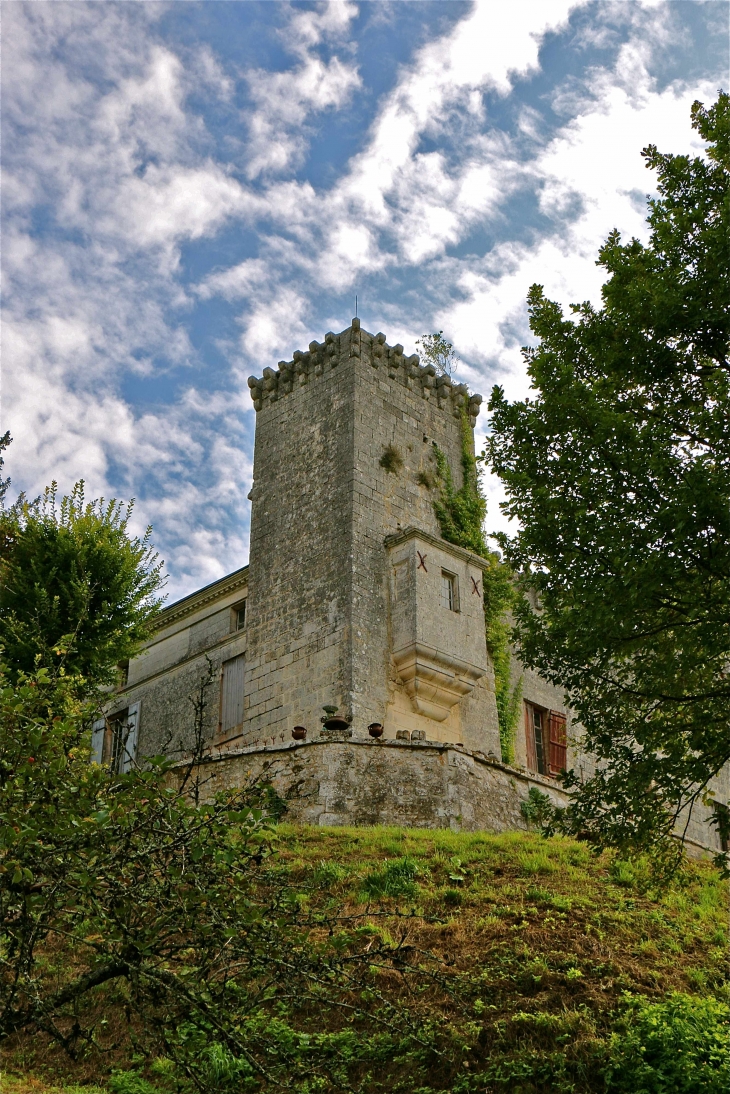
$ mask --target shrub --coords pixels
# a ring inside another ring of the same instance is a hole
[[[135,1072],[129,1071],[113,1071],[108,1081],[108,1086],[111,1094],[159,1094],[158,1088]]]
[[[400,451],[397,446],[389,443],[384,450],[379,462],[380,466],[385,469],[388,473],[398,474],[401,470],[403,466],[403,458]]]
[[[617,1031],[611,1038],[610,1063],[606,1073],[607,1090],[612,1094],[724,1094],[730,1087],[730,1007],[710,997],[706,998],[675,992],[659,1003],[639,997],[625,996],[626,1007]]]

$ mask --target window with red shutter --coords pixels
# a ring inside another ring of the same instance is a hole
[[[547,727],[547,711],[529,702],[525,702],[526,743],[527,747],[527,765],[530,770],[542,774],[548,774],[548,743],[546,731]]]
[[[550,711],[549,716],[549,772],[550,776],[557,776],[567,768],[567,739],[566,716],[557,711]]]
[[[524,704],[525,714],[526,756],[528,769],[543,775],[557,777],[567,766],[567,745],[566,716],[558,711],[549,711],[526,700]]]

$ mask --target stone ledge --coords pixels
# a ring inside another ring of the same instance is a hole
[[[307,741],[218,748],[201,763],[211,774],[203,779],[210,790],[232,788],[256,773],[270,778],[291,809],[293,822],[320,825],[363,824],[394,824],[400,827],[445,828],[470,831],[511,831],[529,828],[520,810],[532,785],[546,790],[555,804],[567,804],[570,795],[552,781],[455,743],[431,741],[374,740],[369,738],[347,738],[341,735]],[[718,849],[690,836],[683,841],[691,857],[703,858]],[[173,766],[186,767],[185,760]]]
[[[408,741],[393,739],[374,739],[362,737],[352,737],[327,731],[328,735],[301,741],[291,741],[268,745],[259,743],[241,747],[217,749],[204,757],[201,763],[217,763],[240,757],[260,754],[289,753],[308,748],[340,745],[381,749],[399,749],[423,751],[446,752],[451,751],[473,759],[479,764],[502,771],[512,777],[541,786],[565,798],[568,794],[552,780],[542,775],[509,765],[480,751],[473,751],[458,743],[434,741]],[[188,761],[181,760],[173,767],[184,767]]]
[[[470,551],[433,534],[412,525],[405,528],[384,538],[385,547],[390,549],[414,538],[419,539],[442,551],[449,553],[475,567],[483,571],[489,569],[491,565],[491,561]]]

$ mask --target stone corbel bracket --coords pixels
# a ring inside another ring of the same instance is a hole
[[[484,676],[485,667],[476,666],[417,641],[405,648],[394,652],[393,657],[396,669],[415,711],[436,721],[444,721],[455,704],[472,692],[477,681]]]
[[[346,361],[353,358],[372,369],[374,383],[379,370],[384,370],[390,378],[419,391],[423,398],[437,400],[439,406],[447,408],[458,418],[466,410],[471,427],[475,427],[482,400],[481,394],[470,395],[466,384],[455,384],[446,376],[439,375],[432,365],[421,366],[418,354],[405,356],[402,345],[389,346],[384,333],[373,335],[361,328],[359,319],[354,318],[350,327],[338,334],[327,332],[323,344],[312,340],[307,351],[295,351],[291,361],[280,361],[276,370],[266,367],[261,378],[249,377],[248,384],[256,412],[290,393],[298,386],[303,386]]]

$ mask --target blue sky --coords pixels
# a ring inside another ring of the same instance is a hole
[[[419,335],[442,328],[461,356],[460,378],[485,395],[498,382],[516,399],[528,391],[519,347],[530,340],[524,300],[535,280],[562,303],[601,298],[595,251],[612,227],[645,238],[645,200],[654,183],[639,154],[649,141],[670,152],[700,151],[688,114],[695,97],[709,103],[727,82],[729,5],[723,1],[657,3],[546,0],[329,3],[227,2],[56,2],[3,4],[3,427],[15,436],[7,462],[15,487],[36,494],[54,477],[64,491],[83,476],[91,496],[135,497],[138,528],[150,521],[169,576],[172,599],[246,563],[255,416],[245,379],[351,320],[357,293],[363,325],[412,350]],[[488,478],[490,528],[502,527],[499,484]]]

